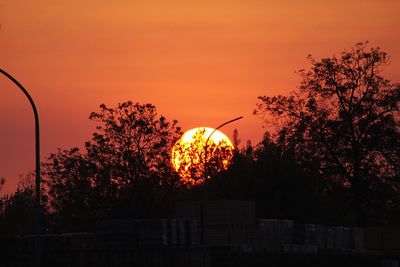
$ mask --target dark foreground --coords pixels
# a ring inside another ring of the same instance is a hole
[[[88,266],[121,267],[135,266],[146,267],[221,267],[276,266],[288,267],[291,266],[305,266],[309,267],[318,266],[334,267],[343,266],[367,266],[397,267],[400,259],[400,253],[396,252],[376,253],[350,254],[346,252],[334,251],[319,252],[318,254],[290,254],[278,253],[274,254],[245,252],[233,252],[223,248],[210,248],[205,252],[200,248],[192,248],[188,249],[176,248],[150,248],[128,249],[73,249],[67,250],[54,248],[43,251],[42,256],[42,266],[70,267],[68,266],[80,267]],[[25,267],[34,266],[34,250],[19,251],[14,249],[16,247],[12,246],[2,248],[2,262],[1,266],[12,267]]]

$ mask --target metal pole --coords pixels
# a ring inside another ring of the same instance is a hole
[[[205,207],[206,197],[207,175],[207,163],[208,143],[211,137],[217,130],[230,123],[234,122],[243,118],[243,116],[241,116],[223,123],[213,130],[211,134],[208,137],[205,144],[204,149],[204,167],[203,165],[204,171],[203,169],[204,179],[203,190],[201,208],[200,213],[201,227],[201,243],[203,250],[203,265],[204,267],[206,263],[206,259],[205,238]]]
[[[30,103],[33,110],[35,123],[35,162],[36,168],[35,173],[36,171],[35,186],[36,196],[35,203],[36,219],[35,223],[36,228],[35,251],[35,266],[40,267],[41,265],[41,246],[40,242],[41,228],[41,209],[40,174],[40,139],[39,122],[39,118],[37,109],[35,104],[32,98],[26,89],[12,76],[4,70],[0,68],[0,72],[4,75],[16,85],[24,94],[28,99]]]

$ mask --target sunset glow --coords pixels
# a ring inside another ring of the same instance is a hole
[[[119,1],[79,0],[37,1],[13,0],[0,2],[0,66],[17,78],[31,94],[37,104],[41,123],[41,156],[42,162],[59,148],[83,147],[96,127],[87,117],[103,103],[112,106],[128,100],[135,102],[154,104],[162,115],[170,120],[177,119],[181,128],[189,129],[203,125],[217,125],[233,114],[242,114],[247,119],[223,128],[229,138],[236,127],[243,145],[249,139],[254,145],[262,140],[265,131],[259,118],[252,115],[258,95],[284,95],[296,88],[299,78],[294,71],[310,67],[306,58],[310,53],[316,58],[329,57],[361,41],[369,40],[372,46],[379,46],[390,55],[391,64],[384,69],[385,77],[393,81],[400,80],[400,37],[398,33],[400,0],[319,1],[315,0],[287,1],[237,1],[225,0],[185,1],[177,0]],[[1,194],[14,193],[19,183],[19,177],[34,170],[34,124],[29,104],[15,87],[4,78],[0,78],[0,177],[7,179]]]
[[[218,130],[213,133],[214,128],[202,127],[200,128],[196,128],[186,131],[173,147],[172,154],[172,164],[182,179],[183,183],[190,186],[200,184],[204,181],[205,151],[207,138],[210,138],[207,144],[207,164],[214,163],[215,161],[216,154],[222,151],[221,166],[214,167],[219,170],[227,168],[233,155],[233,151],[234,147],[228,137]]]

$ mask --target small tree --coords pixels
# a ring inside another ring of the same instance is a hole
[[[277,126],[276,139],[287,148],[294,148],[298,160],[306,169],[317,172],[326,178],[327,184],[339,184],[350,192],[356,218],[359,224],[382,222],[384,208],[390,206],[392,202],[389,196],[394,191],[398,192],[400,168],[399,160],[400,150],[399,114],[400,104],[400,86],[389,81],[381,76],[382,67],[388,63],[388,55],[378,48],[368,48],[367,43],[358,43],[351,50],[343,52],[339,55],[317,61],[310,56],[308,58],[312,66],[310,70],[302,70],[298,73],[302,79],[299,88],[288,96],[260,96],[255,114],[261,116],[265,123],[271,123]]]
[[[35,217],[34,210],[34,206],[35,192],[33,186],[23,187],[25,186],[19,186],[16,191],[12,194],[3,196],[0,199],[0,237],[12,237],[18,234],[26,234],[35,232],[34,225]]]

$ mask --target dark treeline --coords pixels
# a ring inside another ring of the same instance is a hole
[[[378,48],[368,48],[367,43],[361,43],[337,56],[318,61],[310,57],[311,69],[299,71],[302,80],[298,88],[288,96],[261,96],[255,112],[262,120],[268,130],[259,144],[240,144],[238,131],[234,132],[235,151],[231,166],[225,171],[214,173],[206,186],[207,199],[233,199],[256,200],[257,217],[266,218],[286,218],[299,222],[338,225],[379,225],[400,223],[400,201],[399,196],[400,154],[399,117],[400,87],[381,77],[382,67],[388,63],[388,56]],[[98,123],[96,130],[82,148],[61,149],[52,155],[42,164],[43,194],[43,220],[46,232],[94,231],[96,222],[103,219],[167,217],[173,216],[174,202],[180,200],[200,200],[204,191],[203,185],[189,187],[181,182],[171,163],[171,148],[182,133],[176,121],[170,121],[159,115],[154,105],[125,102],[113,108],[101,104],[100,110],[91,114],[90,119]],[[0,231],[3,236],[33,232],[33,206],[34,192],[32,183],[24,182],[14,194],[2,197],[0,201]]]

